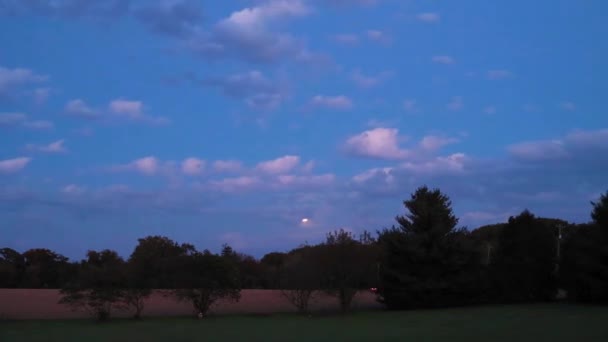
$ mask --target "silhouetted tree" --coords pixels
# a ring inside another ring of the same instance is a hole
[[[263,256],[260,262],[263,268],[264,273],[268,288],[275,289],[279,289],[281,286],[281,281],[285,259],[286,259],[287,255],[286,253],[278,252],[272,252]]]
[[[314,247],[305,246],[292,250],[282,262],[281,285],[281,291],[283,295],[291,304],[295,306],[299,313],[308,313],[310,300],[314,297],[315,292],[320,289],[320,274],[317,257]]]
[[[221,299],[235,301],[240,300],[240,288],[238,271],[233,263],[224,256],[212,254],[208,251],[200,252],[192,251],[187,255],[181,255],[178,272],[178,287],[171,292],[177,300],[190,302],[198,314],[206,315],[213,304]]]
[[[555,234],[545,221],[536,218],[533,214],[526,210],[516,217],[510,217],[500,236],[498,249],[493,263],[500,299],[508,301],[544,301],[554,299],[556,294],[556,239]]]
[[[130,270],[132,273],[131,288],[150,289],[173,289],[175,286],[175,273],[179,258],[195,248],[191,245],[187,244],[180,245],[167,237],[161,236],[149,236],[138,240],[138,245],[136,246],[129,259]]]
[[[39,248],[37,249],[31,249],[23,253],[25,261],[25,272],[22,287],[29,288],[59,288],[66,282],[69,277],[69,267],[68,258],[62,255],[56,253],[48,249]]]
[[[378,241],[383,251],[383,260],[381,268],[382,282],[379,292],[382,301],[391,309],[398,309],[420,307],[432,307],[467,304],[478,300],[478,286],[480,275],[479,267],[480,261],[479,251],[464,229],[457,229],[458,220],[452,211],[450,199],[438,189],[431,190],[424,186],[415,191],[409,200],[404,201],[404,205],[408,212],[405,216],[397,216],[396,220],[399,226],[384,230],[379,233]]]
[[[608,192],[600,197],[600,201],[591,203],[593,207],[591,215],[592,223],[579,225],[567,234],[563,246],[563,254],[561,272],[561,277],[570,299],[587,303],[608,304]]]
[[[345,312],[349,310],[353,299],[359,290],[369,283],[370,279],[374,274],[375,264],[376,259],[362,243],[356,240],[353,234],[340,228],[340,230],[328,233],[325,243],[315,247],[316,251],[319,255],[318,260],[323,282],[322,285],[325,287],[328,294],[335,296],[338,300],[342,311]]]
[[[124,266],[124,260],[114,251],[108,250],[104,250],[100,252],[92,251],[87,252],[87,259],[81,263],[78,279],[64,287],[60,292],[62,297],[58,303],[67,305],[71,307],[75,310],[85,310],[101,321],[109,319],[111,314],[112,308],[120,308],[120,303],[123,297],[123,289],[125,285]]]
[[[15,288],[21,285],[25,270],[25,258],[18,252],[10,248],[0,249],[0,288]]]

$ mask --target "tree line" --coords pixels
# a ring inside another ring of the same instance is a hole
[[[302,313],[308,313],[310,300],[320,292],[334,296],[342,312],[348,311],[358,291],[374,288],[378,298],[389,309],[427,308],[497,303],[543,302],[562,299],[587,303],[608,304],[608,192],[591,204],[591,222],[576,225],[559,219],[538,217],[526,210],[502,223],[480,227],[472,231],[460,226],[449,197],[439,190],[422,186],[403,202],[406,214],[395,218],[396,225],[372,233],[365,231],[360,237],[344,230],[331,231],[322,243],[314,245],[302,245],[288,252],[271,252],[259,259],[237,252],[225,244],[218,255],[207,250],[199,251],[191,244],[175,242],[165,236],[148,236],[140,240],[126,261],[113,250],[89,251],[85,259],[76,262],[48,249],[32,249],[22,253],[6,248],[0,250],[0,288],[60,288],[62,296],[60,302],[79,310],[86,310],[99,319],[107,319],[113,310],[131,310],[136,318],[140,317],[147,299],[154,290],[178,301],[189,302],[197,315],[204,316],[218,300],[239,300],[241,289],[278,289]]]

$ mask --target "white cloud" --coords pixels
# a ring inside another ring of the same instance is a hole
[[[488,106],[483,109],[483,112],[488,115],[492,115],[496,113],[496,107],[492,106]]]
[[[19,171],[26,167],[31,160],[31,158],[24,157],[21,157],[17,158],[4,160],[0,160],[0,173],[6,174],[18,172]]]
[[[27,119],[26,115],[22,113],[0,113],[0,126],[13,126],[21,124]]]
[[[78,195],[83,194],[86,190],[86,188],[84,187],[73,184],[69,184],[62,188],[61,191],[66,194],[74,195]]]
[[[256,169],[268,174],[282,174],[290,172],[293,169],[300,163],[300,157],[292,155],[287,155],[273,160],[261,162],[256,166]]]
[[[439,56],[434,56],[432,57],[432,61],[435,63],[441,64],[445,64],[447,65],[455,63],[455,61],[452,57],[445,55],[437,55]]]
[[[48,153],[63,153],[67,152],[67,150],[65,146],[64,147],[65,140],[62,139],[57,141],[49,143],[48,145],[43,145],[31,144],[25,145],[28,150],[41,152]]]
[[[311,99],[310,104],[315,107],[322,107],[339,110],[347,110],[352,109],[354,105],[352,101],[349,97],[342,95],[332,96],[320,95],[316,95]]]
[[[487,73],[487,78],[491,80],[499,80],[509,78],[512,76],[512,72],[508,70],[501,69],[497,69],[495,70],[489,70]]]
[[[539,160],[550,160],[561,159],[567,156],[568,154],[562,141],[558,140],[553,140],[551,141],[544,141],[524,142],[512,145],[507,148],[509,153],[517,159],[538,161]]]
[[[444,146],[458,142],[459,140],[455,138],[441,137],[440,136],[428,135],[421,140],[420,145],[424,150],[430,151],[434,151],[438,150]]]
[[[324,174],[322,175],[307,175],[303,176],[291,175],[279,175],[278,180],[279,184],[285,186],[325,186],[330,185],[334,182],[336,178],[334,174]]]
[[[398,129],[392,128],[384,128],[380,127],[374,129],[368,130],[347,139],[345,146],[347,152],[353,155],[372,158],[385,159],[402,159],[407,157],[410,155],[410,151],[399,148],[399,142],[400,138]]]
[[[50,130],[54,129],[54,123],[50,121],[42,120],[38,120],[34,121],[27,121],[23,123],[24,127],[34,130]]]
[[[365,183],[373,178],[382,177],[385,183],[392,183],[394,180],[394,176],[390,173],[394,170],[390,166],[385,168],[374,168],[363,172],[352,177],[352,180],[356,183]]]
[[[143,117],[143,103],[140,101],[133,101],[122,99],[118,99],[111,101],[109,105],[109,109],[112,113],[120,116],[124,116],[131,119],[139,119]]]
[[[418,109],[416,100],[412,99],[405,99],[403,102],[403,108],[406,112],[413,113],[420,111]]]
[[[314,62],[324,59],[320,55],[310,52],[303,41],[286,32],[278,32],[276,28],[277,24],[296,18],[304,17],[312,13],[312,9],[302,0],[272,0],[259,3],[255,6],[250,7],[234,12],[229,16],[216,24],[211,32],[200,32],[189,40],[188,47],[196,53],[208,58],[233,58],[242,59],[254,63],[270,63],[286,59],[304,62]]]
[[[185,159],[182,163],[182,172],[187,175],[198,175],[202,173],[204,169],[205,165],[205,161],[197,158],[192,157]]]
[[[392,38],[385,32],[380,30],[372,29],[371,30],[367,30],[366,34],[368,39],[375,42],[386,44],[392,42]]]
[[[572,102],[567,101],[565,102],[560,103],[560,108],[565,111],[575,111],[576,109],[576,105]]]
[[[387,71],[382,72],[375,75],[365,75],[358,69],[353,72],[351,77],[355,84],[362,88],[369,88],[377,86],[386,81],[392,74],[391,72]]]
[[[249,190],[261,183],[259,178],[250,176],[242,176],[238,177],[230,178],[225,178],[221,180],[214,180],[209,183],[214,189],[225,192],[236,192]]]
[[[438,13],[430,12],[426,12],[424,13],[420,13],[416,16],[418,20],[423,22],[430,23],[435,23],[440,21],[441,19],[440,15]]]
[[[407,162],[400,165],[399,168],[420,174],[452,173],[457,172],[464,172],[466,162],[470,160],[464,153],[456,153],[445,157],[437,157],[429,161],[417,162]]]
[[[0,113],[0,127],[4,126],[13,127],[17,126],[19,127],[23,127],[27,129],[38,130],[50,130],[54,128],[54,124],[49,121],[43,120],[27,121],[27,115],[21,113]]]
[[[35,74],[32,70],[23,68],[17,68],[11,69],[4,67],[0,66],[0,97],[5,96],[10,96],[16,88],[29,84],[34,84],[43,82],[47,80],[48,76],[41,75]]]
[[[447,105],[446,107],[450,110],[453,111],[458,111],[462,109],[464,105],[463,100],[464,99],[460,96],[453,96],[451,100]]]
[[[346,45],[354,45],[358,44],[359,40],[359,36],[355,34],[337,34],[332,36],[332,39],[337,42]]]
[[[148,156],[135,160],[129,164],[131,168],[141,173],[148,175],[152,175],[156,174],[159,170],[159,161],[156,157],[152,156]]]
[[[232,160],[218,160],[213,163],[213,167],[215,171],[220,172],[237,172],[241,170],[242,168],[242,164],[240,161]]]
[[[85,101],[81,99],[74,99],[67,102],[65,106],[65,112],[70,115],[90,119],[98,118],[100,114],[98,110],[94,109],[87,105]]]

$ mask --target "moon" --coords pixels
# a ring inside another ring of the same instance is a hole
[[[309,219],[307,218],[302,218],[301,222],[304,223],[308,223],[309,221]]]

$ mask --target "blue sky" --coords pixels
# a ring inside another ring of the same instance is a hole
[[[140,237],[159,234],[217,251],[224,242],[255,256],[321,240],[327,231],[339,228],[374,231],[392,224],[394,215],[403,213],[402,201],[420,185],[439,187],[451,197],[461,224],[470,228],[501,221],[527,208],[537,214],[581,222],[589,220],[590,202],[608,189],[608,121],[602,96],[608,90],[606,3],[602,1],[539,0],[535,1],[259,0],[210,1],[186,0],[0,1],[0,245],[22,250],[45,246],[73,258],[81,258],[88,249],[112,248],[127,256]]]

